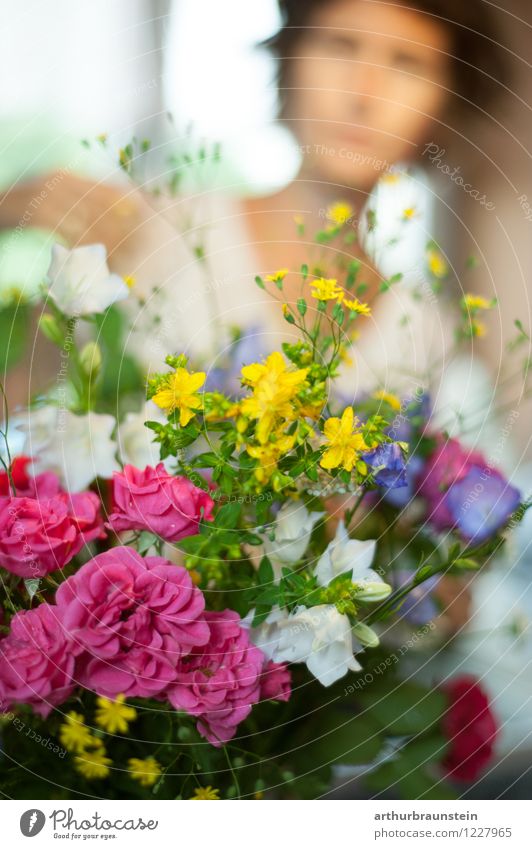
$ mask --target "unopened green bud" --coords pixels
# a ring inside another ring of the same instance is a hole
[[[44,335],[55,345],[62,346],[64,341],[64,335],[55,318],[55,317],[50,314],[46,313],[39,318],[39,328]]]
[[[100,348],[96,342],[88,342],[83,348],[80,353],[80,363],[83,370],[88,376],[96,377],[100,369],[102,361],[102,357]]]
[[[375,631],[365,624],[361,622],[356,622],[352,627],[352,632],[362,645],[373,648],[379,646],[379,638]]]
[[[373,602],[381,601],[388,597],[392,591],[392,587],[386,583],[380,582],[374,582],[368,581],[361,584],[357,585],[355,592],[356,599],[360,601]]]

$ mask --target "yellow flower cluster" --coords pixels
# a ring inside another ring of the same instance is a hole
[[[357,314],[367,316],[371,315],[371,308],[366,304],[361,302],[356,298],[347,298],[344,291],[338,284],[337,279],[321,277],[311,282],[312,297],[321,302],[335,301],[339,304],[343,304],[346,308]]]
[[[319,407],[304,403],[297,397],[306,384],[309,368],[293,369],[288,366],[280,352],[274,352],[262,363],[256,363],[243,367],[241,372],[243,384],[251,389],[252,393],[240,402],[240,418],[237,422],[237,428],[242,434],[246,431],[250,421],[256,421],[253,439],[247,439],[246,450],[249,455],[258,461],[254,474],[258,484],[264,487],[277,472],[279,460],[293,448],[297,439],[297,433],[285,433],[286,426],[298,419],[301,427],[305,428],[304,417],[318,417]],[[274,481],[274,488],[278,487],[279,481]]]
[[[59,739],[63,746],[74,755],[75,770],[88,780],[100,780],[108,777],[113,762],[108,756],[101,736],[95,735],[85,723],[85,716],[74,711],[67,713],[59,729]],[[96,699],[95,723],[103,730],[110,734],[127,733],[129,729],[129,723],[137,719],[137,712],[133,707],[125,703],[125,695],[119,694],[114,702],[101,696]],[[128,765],[131,776],[145,786],[152,786],[161,773],[161,767],[154,758],[149,757],[145,759],[129,758]]]
[[[256,437],[260,445],[265,445],[269,440],[275,424],[281,419],[286,421],[294,419],[294,400],[307,378],[308,368],[293,370],[289,369],[282,355],[278,352],[273,352],[264,363],[257,363],[242,367],[242,382],[253,390],[252,395],[241,402],[240,409],[244,417],[257,420]]]

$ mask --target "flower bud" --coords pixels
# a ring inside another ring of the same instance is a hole
[[[359,641],[362,645],[373,648],[378,646],[380,641],[378,636],[373,629],[361,622],[356,622],[352,627],[353,634]]]
[[[355,592],[355,596],[358,601],[375,602],[383,600],[389,596],[392,591],[392,587],[384,582],[376,582],[368,581],[357,585]]]
[[[56,320],[53,315],[46,313],[39,318],[39,328],[44,335],[52,342],[56,345],[62,346],[64,341],[64,335]]]
[[[100,348],[96,342],[88,342],[83,348],[80,353],[80,364],[86,375],[95,378],[100,369],[102,361],[102,357]]]

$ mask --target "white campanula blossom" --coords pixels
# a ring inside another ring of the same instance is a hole
[[[345,615],[339,613],[334,604],[323,604],[308,608],[300,605],[290,613],[277,607],[273,609],[263,624],[251,631],[251,638],[267,657],[275,662],[305,663],[310,672],[324,686],[329,686],[342,677],[349,671],[359,671],[361,667],[354,655],[363,650],[360,642],[354,638],[349,618]]]
[[[28,410],[23,420],[16,426],[26,434],[22,453],[33,458],[34,473],[52,471],[57,474],[65,488],[72,492],[83,491],[96,477],[111,478],[113,473],[121,469],[116,457],[117,445],[112,435],[116,425],[114,416],[90,412],[84,415],[76,415],[69,411],[52,405]]]
[[[294,501],[289,501],[282,506],[277,515],[273,529],[274,540],[265,537],[265,553],[274,564],[290,565],[295,563],[302,558],[308,546],[313,528],[317,521],[326,514],[322,512],[309,511],[302,502]]]
[[[350,571],[352,582],[367,590],[369,600],[375,601],[390,594],[391,588],[371,566],[374,559],[376,548],[376,540],[356,540],[350,538],[343,519],[339,524],[334,538],[319,559],[315,569],[315,573],[319,586],[326,587],[336,577]],[[364,597],[359,594],[359,598]]]
[[[107,253],[104,245],[96,244],[68,249],[55,243],[52,248],[52,258],[48,273],[48,295],[66,316],[83,316],[103,312],[111,305],[126,298],[129,293],[129,288],[123,279],[118,275],[110,272],[107,263]]]

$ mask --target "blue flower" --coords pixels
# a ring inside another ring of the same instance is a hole
[[[381,445],[372,451],[363,455],[363,459],[372,469],[374,475],[374,479],[377,484],[388,489],[394,489],[407,486],[407,481],[405,469],[405,463],[402,450],[397,443],[386,443]]]
[[[514,487],[497,471],[489,467],[473,466],[461,480],[452,484],[445,497],[445,504],[454,521],[456,528],[465,539],[478,545],[496,534],[499,529],[504,526],[521,502],[521,493]]]

